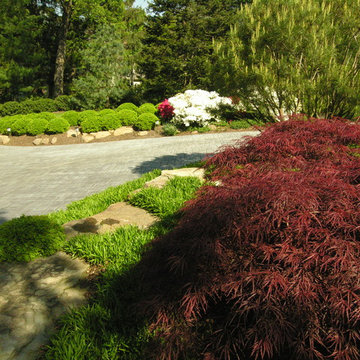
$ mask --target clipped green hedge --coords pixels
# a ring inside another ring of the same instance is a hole
[[[133,126],[137,120],[138,118],[138,113],[132,110],[124,109],[118,112],[118,116],[123,126]]]
[[[139,109],[135,104],[131,103],[125,103],[121,104],[116,110],[118,111],[125,110],[131,110],[136,112],[137,113],[138,113],[138,109]]]
[[[69,110],[76,109],[76,106],[72,96],[63,95],[56,98],[55,100],[47,98],[37,99],[36,100],[30,99],[25,100],[21,102],[11,101],[0,105],[0,116],[9,116],[19,114],[25,114],[45,112],[67,111]]]
[[[146,113],[150,113],[155,114],[157,110],[157,107],[154,105],[150,103],[147,103],[143,104],[139,107],[138,112],[140,114]]]
[[[96,112],[94,113],[96,114],[90,113],[88,113],[86,117],[81,122],[81,129],[83,133],[94,132],[100,131],[101,129],[100,117],[98,116]]]
[[[45,118],[36,118],[34,117],[28,121],[26,128],[26,133],[33,136],[45,133],[48,128],[49,124],[49,121]]]
[[[67,131],[70,127],[70,125],[68,121],[61,117],[57,117],[49,121],[48,127],[46,132],[50,134],[63,133]]]
[[[70,125],[71,126],[75,126],[79,125],[80,116],[79,118],[80,113],[73,110],[69,110],[71,111],[67,111],[62,114],[61,113],[61,117],[68,121]]]
[[[49,256],[53,254],[61,248],[65,242],[65,235],[62,227],[54,221],[45,216],[26,216],[22,216],[11,220],[0,225],[0,262],[7,261],[14,261],[25,262],[33,260],[39,257]]]
[[[101,111],[99,114],[100,123],[102,131],[103,130],[113,130],[118,128],[122,126],[122,122],[120,117],[118,113],[114,111],[110,112],[112,113],[109,112],[101,114]]]
[[[156,122],[159,120],[156,115],[155,115],[151,113],[142,113],[144,114],[140,114],[137,120],[134,124],[135,129],[138,130],[142,131],[146,131],[150,130],[154,128]]]

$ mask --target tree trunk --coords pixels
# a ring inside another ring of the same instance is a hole
[[[64,89],[64,76],[66,53],[66,40],[69,29],[72,6],[72,0],[65,0],[63,4],[62,11],[62,26],[60,32],[55,64],[54,83],[54,97],[61,95],[63,95]]]

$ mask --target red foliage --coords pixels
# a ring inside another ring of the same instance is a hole
[[[360,144],[360,125],[340,119],[304,121],[293,119],[288,122],[275,124],[259,136],[237,146],[226,148],[207,161],[207,168],[213,170],[212,180],[221,179],[221,186],[209,185],[201,189],[196,199],[188,203],[178,226],[170,233],[154,242],[152,248],[142,262],[144,282],[149,290],[146,306],[148,313],[155,314],[153,325],[158,335],[157,351],[152,351],[148,358],[175,360],[187,358],[202,359],[309,359],[360,360],[360,163],[359,149],[347,145]]]
[[[159,112],[161,117],[164,121],[168,121],[169,120],[173,117],[174,113],[174,107],[169,103],[167,99],[165,99],[158,107]]]

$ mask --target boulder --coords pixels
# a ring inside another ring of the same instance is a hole
[[[67,137],[76,137],[80,135],[80,134],[79,130],[73,129],[69,129],[66,133]]]
[[[211,124],[208,126],[210,130],[217,130],[217,129],[216,125],[212,124]]]
[[[49,139],[48,137],[43,137],[45,138],[42,138],[41,144],[48,145],[50,140]]]
[[[139,131],[138,134],[140,136],[144,136],[148,135],[148,131]]]
[[[125,126],[120,128],[119,128],[114,131],[113,135],[115,136],[119,136],[127,134],[131,134],[135,132],[134,131],[132,127]]]
[[[52,142],[50,143],[54,145],[57,141],[57,137],[53,137],[50,142]]]
[[[95,137],[95,139],[100,139],[105,138],[111,135],[109,131],[100,131],[95,133],[91,133],[89,134]]]
[[[92,141],[92,139],[93,141],[95,137],[92,135],[84,133],[83,135],[82,133],[82,140],[86,143],[88,143]]]
[[[41,144],[42,144],[42,138],[37,138],[33,140],[33,144],[37,146]]]
[[[0,135],[0,144],[6,145],[7,144],[10,142],[10,137],[6,135]]]

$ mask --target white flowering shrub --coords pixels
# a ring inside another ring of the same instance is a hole
[[[232,105],[232,102],[230,98],[222,97],[221,98],[217,92],[210,92],[203,90],[188,90],[168,99],[168,101],[174,109],[173,111],[174,115],[170,121],[178,126],[183,126],[187,127],[192,126],[205,126],[209,124],[209,122],[220,121],[220,119],[216,118],[210,111],[219,107],[219,105]]]

